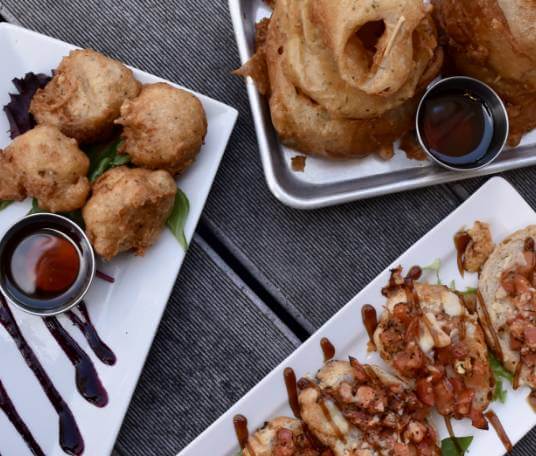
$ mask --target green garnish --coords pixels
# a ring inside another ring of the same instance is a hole
[[[12,202],[13,201],[4,201],[0,200],[0,211],[1,211],[8,207]]]
[[[440,277],[439,272],[441,268],[441,261],[438,257],[434,262],[429,265],[422,267],[423,272],[424,271],[429,271],[435,273],[435,274],[437,278],[437,284],[440,285],[442,284]]]
[[[87,149],[86,152],[90,160],[90,167],[88,176],[89,182],[93,182],[99,177],[111,168],[124,165],[130,163],[130,157],[127,155],[122,155],[118,153],[118,149],[121,143],[121,139],[116,139],[113,141],[105,145],[98,145]]]
[[[461,292],[460,293],[465,296],[470,295],[477,294],[478,290],[477,288],[469,287],[467,287],[465,291]]]
[[[449,289],[456,291],[456,284],[454,279],[450,282],[449,287]]]
[[[493,396],[493,400],[497,400],[502,403],[505,403],[506,399],[507,393],[503,386],[503,379],[512,382],[513,380],[513,375],[505,369],[499,361],[493,354],[489,353],[489,361],[495,380],[495,390]]]
[[[464,455],[466,453],[469,447],[472,442],[473,438],[472,436],[467,436],[463,437],[446,438],[441,441],[441,452],[442,456],[461,456],[458,448],[461,448]]]
[[[185,223],[189,212],[189,202],[187,196],[178,188],[173,209],[166,223],[168,227],[186,252],[188,245],[184,232]]]
[[[32,202],[32,206],[31,208],[27,214],[28,215],[45,212],[39,208],[37,199],[33,197]]]

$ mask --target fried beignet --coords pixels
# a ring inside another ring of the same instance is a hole
[[[311,433],[332,451],[334,456],[363,455],[369,456],[390,455],[441,455],[437,443],[437,434],[433,426],[428,423],[429,408],[420,401],[407,383],[374,365],[361,365],[355,358],[349,361],[330,361],[318,372],[315,379],[303,378],[298,383],[300,390],[299,397],[301,416]]]
[[[392,157],[392,143],[412,128],[418,95],[439,72],[442,61],[442,53],[437,43],[435,25],[421,0],[392,1],[388,0],[357,2],[347,1],[278,0],[271,19],[258,26],[258,52],[237,74],[254,77],[259,88],[268,95],[273,123],[283,143],[305,153],[336,158],[361,157],[371,153],[377,153],[384,158]]]
[[[510,119],[510,145],[518,144],[523,134],[536,128],[536,3],[532,0],[476,0],[470,1],[448,0],[434,0],[437,15],[448,40],[447,50],[454,66],[454,72],[474,77],[485,82],[495,89],[506,103]]]
[[[117,167],[106,172],[95,182],[92,189],[93,194],[83,210],[83,217],[86,227],[86,232],[96,252],[104,258],[108,260],[121,252],[133,249],[137,255],[141,255],[155,242],[163,228],[172,210],[177,189],[175,181],[169,173],[163,170],[153,171],[137,168]]]
[[[85,204],[90,190],[89,182],[86,176],[89,168],[89,159],[77,146],[76,140],[67,137],[55,127],[43,125],[38,126],[15,139],[0,156],[0,200],[22,200],[29,196],[36,198],[41,209],[52,212],[67,212],[79,209]]]
[[[47,124],[56,126],[66,135],[75,139],[80,143],[88,143],[106,140],[112,132],[114,120],[119,117],[121,106],[125,100],[136,97],[140,90],[140,83],[136,81],[131,70],[121,63],[92,50],[74,50],[62,60],[52,79],[45,88],[37,91],[32,100],[30,110],[38,124]]]
[[[121,116],[116,122],[124,127],[120,152],[128,154],[135,165],[150,169],[164,169],[175,175],[181,173],[192,164],[201,148],[207,131],[207,120],[202,104],[194,95],[165,83],[157,83],[144,86],[138,98],[125,102],[121,109]]]
[[[487,422],[483,415],[493,396],[494,382],[488,359],[488,352],[484,335],[476,316],[468,312],[462,300],[456,293],[444,286],[424,283],[413,283],[411,272],[404,279],[401,266],[393,270],[389,284],[381,291],[388,299],[374,335],[374,342],[381,357],[406,379],[415,379],[417,395],[421,401],[430,406],[435,406],[441,415],[458,419],[469,417],[476,428],[487,429]]]

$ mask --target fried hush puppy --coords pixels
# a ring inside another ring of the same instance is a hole
[[[22,200],[29,196],[36,198],[41,209],[52,212],[67,212],[80,209],[86,201],[90,190],[90,185],[86,176],[89,168],[89,159],[77,146],[76,140],[67,137],[59,131],[56,127],[43,125],[37,127],[18,137],[8,146],[4,152],[0,152],[0,200]]]
[[[122,104],[125,100],[136,97],[140,90],[140,83],[136,81],[131,70],[121,63],[92,50],[74,50],[62,60],[52,79],[45,88],[37,91],[32,100],[30,110],[38,124],[47,124],[56,126],[66,135],[75,139],[80,143],[89,143],[106,139],[112,133],[114,120],[119,117]]]
[[[140,94],[137,98],[125,102],[121,108],[121,117],[114,122],[124,127],[122,137],[123,141],[120,153],[128,154],[135,165],[150,169],[164,169],[175,175],[182,173],[185,169],[193,163],[203,143],[207,130],[207,120],[202,104],[194,95],[165,83],[157,83],[144,86]]]
[[[136,255],[142,255],[155,242],[163,228],[172,210],[177,189],[174,179],[168,172],[161,170],[153,171],[137,168],[118,167],[104,173],[94,184],[92,189],[93,194],[83,210],[83,217],[86,227],[86,232],[96,252],[108,261],[121,252],[133,249]]]

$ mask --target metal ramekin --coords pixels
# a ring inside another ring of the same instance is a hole
[[[33,228],[37,230],[45,228],[59,231],[75,243],[80,253],[80,267],[79,276],[83,274],[83,280],[77,285],[68,290],[62,300],[59,300],[57,306],[45,309],[40,309],[31,304],[38,301],[24,296],[22,292],[15,294],[11,293],[6,287],[8,279],[0,269],[0,291],[12,305],[28,313],[40,316],[51,316],[65,312],[80,303],[88,291],[94,279],[96,268],[95,256],[90,242],[83,230],[74,222],[63,216],[50,213],[38,213],[26,216],[12,226],[5,234],[0,241],[0,265],[4,263],[3,256],[8,254],[6,248],[10,240],[19,233]]]

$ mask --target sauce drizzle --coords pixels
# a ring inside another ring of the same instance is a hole
[[[369,304],[362,305],[361,312],[362,320],[367,332],[369,339],[369,348],[375,350],[374,333],[378,325],[377,314],[376,310],[373,306]]]
[[[503,427],[499,419],[494,412],[491,410],[484,414],[489,421],[492,425],[508,453],[511,452],[513,448],[512,444]]]
[[[454,235],[454,242],[457,253],[457,264],[460,275],[464,278],[465,266],[465,253],[467,248],[472,241],[471,235],[465,231],[460,231]]]
[[[100,338],[92,322],[85,303],[81,302],[78,307],[82,315],[83,319],[71,310],[66,313],[73,324],[76,325],[83,334],[93,351],[100,361],[107,365],[113,365],[116,363],[117,359],[113,352]]]
[[[5,414],[14,427],[19,433],[34,455],[39,456],[45,456],[45,454],[34,438],[30,431],[16,410],[5,389],[0,379],[0,408]]]
[[[98,407],[105,407],[108,403],[108,395],[100,380],[94,365],[87,354],[60,324],[56,317],[49,317],[44,319],[46,327],[55,339],[75,368],[75,375],[77,388],[81,395],[89,402]]]
[[[334,346],[327,337],[323,337],[320,342],[321,347],[323,352],[324,360],[324,362],[328,362],[330,360],[334,358],[336,350]]]
[[[40,384],[44,392],[58,414],[60,431],[59,442],[62,449],[68,454],[79,455],[83,453],[84,447],[84,442],[72,412],[55,387],[33,351],[25,339],[3,297],[0,294],[0,322],[13,339],[27,365],[33,372]]]
[[[300,418],[301,416],[299,403],[298,399],[298,395],[296,377],[294,370],[288,367],[284,369],[284,379],[286,387],[288,397],[288,401],[291,408],[296,418]]]
[[[254,451],[249,444],[248,439],[249,441],[249,435],[247,418],[242,415],[236,415],[233,419],[234,428],[241,450],[247,449],[251,456],[256,456]]]

